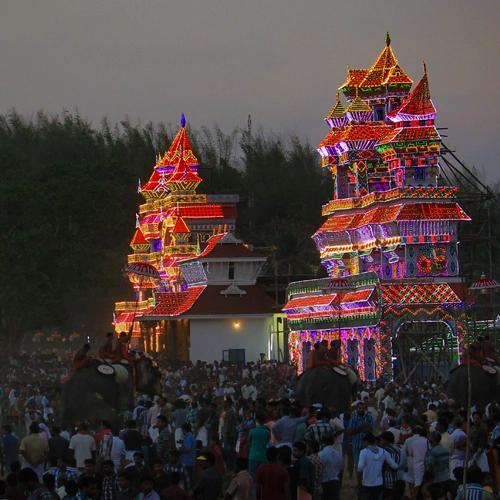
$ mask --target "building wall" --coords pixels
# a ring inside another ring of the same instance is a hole
[[[256,361],[260,359],[260,353],[264,353],[269,357],[270,334],[274,318],[270,315],[266,317],[252,318],[245,317],[241,318],[205,319],[190,319],[190,360],[194,362],[198,360],[210,362],[222,360],[222,351],[229,349],[245,349],[246,361]]]
[[[262,261],[240,260],[227,258],[227,260],[221,261],[214,261],[206,262],[203,264],[209,285],[214,284],[229,284],[233,283],[239,285],[254,285],[264,264]],[[229,275],[230,262],[234,265],[234,273],[232,279]]]

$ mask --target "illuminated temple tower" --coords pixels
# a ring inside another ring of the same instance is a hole
[[[215,232],[234,231],[238,195],[210,195],[197,193],[197,188],[202,181],[198,174],[199,163],[193,152],[191,143],[186,130],[186,121],[182,114],[179,130],[170,146],[163,156],[159,155],[150,178],[139,190],[146,202],[139,207],[139,213],[136,217],[136,229],[130,244],[133,251],[128,257],[128,263],[150,263],[158,272],[161,278],[161,292],[182,292],[187,286],[181,275],[178,262],[198,255],[205,243]],[[120,302],[116,303],[114,325],[117,332],[129,332],[133,325],[133,336],[136,344],[141,333],[140,317],[154,309],[158,282],[130,273],[129,278],[136,294],[137,301]]]
[[[321,210],[326,222],[312,235],[329,278],[292,283],[288,290],[288,302],[284,307],[290,327],[289,346],[292,359],[301,371],[315,341],[326,339],[341,350],[343,360],[358,367],[363,380],[393,377],[394,362],[399,356],[397,339],[406,336],[416,345],[433,339],[427,324],[442,325],[456,346],[464,332],[463,312],[458,263],[457,222],[470,219],[455,200],[456,187],[440,185],[440,136],[435,126],[436,110],[430,98],[426,67],[420,81],[411,89],[412,81],[399,64],[387,35],[386,45],[369,69],[348,69],[347,80],[339,89],[335,104],[324,119],[331,129],[318,146],[322,166],[330,170],[333,181],[333,197]]]

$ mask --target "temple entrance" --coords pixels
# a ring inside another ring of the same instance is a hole
[[[403,323],[398,327],[392,340],[394,379],[399,383],[420,383],[426,381],[444,381],[448,379],[449,372],[458,362],[458,343],[457,338],[449,325],[442,321],[409,321]]]

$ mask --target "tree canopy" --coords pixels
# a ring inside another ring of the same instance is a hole
[[[32,118],[25,118],[14,112],[0,117],[0,162],[3,170],[0,188],[0,323],[3,333],[10,342],[35,329],[51,328],[66,332],[94,333],[110,327],[114,301],[129,297],[133,294],[121,272],[130,249],[128,245],[134,230],[135,214],[142,199],[137,193],[138,179],[146,180],[151,173],[156,153],[165,151],[176,129],[163,124],[142,126],[124,122],[112,126],[106,120],[97,128],[76,114],[66,113],[53,117],[41,112]],[[331,189],[329,174],[320,168],[313,147],[296,139],[237,130],[227,134],[218,129],[190,130],[204,180],[199,190],[209,193],[238,193],[241,199],[236,233],[246,241],[255,245],[276,247],[275,263],[280,274],[316,274],[319,268],[319,260],[310,236],[321,223],[321,206],[329,197]]]

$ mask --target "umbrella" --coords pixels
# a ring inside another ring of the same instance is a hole
[[[134,263],[129,264],[124,268],[124,272],[128,274],[134,274],[145,277],[156,279],[160,279],[160,275],[157,269],[152,265],[148,263],[142,262]]]
[[[474,281],[469,288],[472,291],[479,291],[486,294],[486,290],[490,289],[494,289],[500,287],[500,283],[492,278],[487,278],[485,274],[483,273],[480,278]]]

